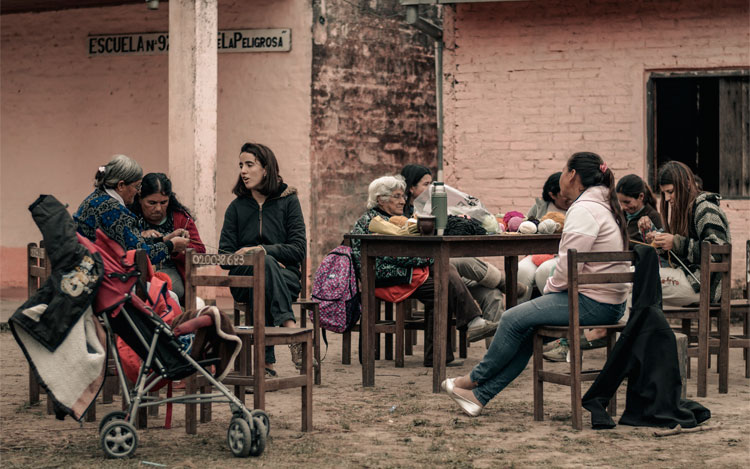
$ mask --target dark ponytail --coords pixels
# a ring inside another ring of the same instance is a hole
[[[632,198],[637,199],[641,193],[644,194],[644,205],[652,206],[652,209],[657,210],[656,201],[655,196],[646,182],[639,176],[635,174],[629,174],[619,180],[616,187],[616,192]]]
[[[581,182],[585,189],[594,186],[603,186],[609,189],[609,204],[620,230],[624,245],[624,249],[627,250],[629,245],[629,240],[626,227],[625,217],[616,195],[615,178],[613,173],[599,155],[589,152],[579,152],[572,155],[567,162],[567,166],[568,170],[575,170],[577,175],[579,175]]]

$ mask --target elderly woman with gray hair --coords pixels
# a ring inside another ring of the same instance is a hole
[[[184,251],[190,239],[182,236],[184,230],[176,230],[157,242],[149,242],[143,238],[137,217],[126,206],[132,204],[136,195],[140,189],[142,177],[142,169],[136,161],[125,155],[115,155],[107,165],[98,167],[95,177],[95,190],[84,199],[73,216],[77,226],[78,233],[93,241],[96,239],[96,230],[99,229],[110,238],[116,241],[125,249],[142,249],[147,252],[153,265],[170,258],[170,253]]]
[[[433,324],[432,315],[434,304],[434,284],[432,268],[432,259],[413,257],[394,257],[384,256],[376,258],[375,273],[376,297],[388,301],[402,301],[406,299],[416,299],[424,303],[426,325],[424,366],[432,367]],[[370,222],[378,216],[387,221],[393,216],[401,216],[404,208],[406,184],[402,176],[383,176],[371,182],[368,189],[367,211],[361,216],[352,229],[351,234],[373,234],[369,229]],[[473,342],[493,335],[498,323],[487,321],[482,318],[482,312],[456,270],[451,264],[449,274],[448,309],[455,315],[457,329],[467,329],[469,340]],[[361,270],[361,253],[359,240],[352,240],[352,252],[357,268]],[[462,364],[454,360],[452,347],[448,345],[446,359],[448,366],[457,366]],[[448,344],[453,338],[448,333]]]

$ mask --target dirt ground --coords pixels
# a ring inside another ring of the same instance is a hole
[[[172,429],[164,430],[163,408],[158,418],[150,417],[148,430],[139,430],[139,445],[134,457],[128,460],[106,460],[100,448],[96,422],[80,424],[67,417],[63,422],[47,415],[44,396],[40,405],[28,406],[27,365],[10,332],[0,332],[0,466],[5,467],[158,467],[211,468],[257,465],[264,467],[445,467],[468,468],[543,466],[550,467],[747,467],[750,454],[750,385],[742,374],[742,351],[733,349],[730,359],[731,372],[729,394],[718,395],[715,367],[709,373],[709,397],[696,399],[711,410],[713,416],[704,426],[721,428],[710,431],[658,438],[653,436],[654,429],[619,426],[612,430],[591,431],[588,412],[584,412],[584,431],[571,429],[568,387],[545,385],[545,422],[533,422],[530,365],[520,377],[490,403],[479,418],[466,417],[446,394],[431,394],[431,370],[421,367],[421,346],[407,359],[405,368],[396,369],[391,361],[376,362],[376,387],[363,388],[355,351],[352,365],[340,365],[341,335],[329,334],[331,345],[323,365],[323,385],[314,387],[314,432],[300,433],[300,395],[298,390],[278,391],[267,396],[272,431],[263,456],[244,460],[233,458],[225,442],[230,413],[227,406],[214,405],[213,422],[198,425],[198,435],[184,434],[184,407],[176,406]],[[484,342],[472,345],[466,362],[461,368],[448,368],[449,377],[468,372],[484,353]],[[294,373],[287,351],[278,347],[279,372],[285,375]],[[600,366],[604,356],[601,350],[587,352],[585,365]],[[117,396],[114,404],[97,406],[98,418],[120,407]],[[695,380],[689,380],[688,398],[695,398]],[[624,384],[619,391],[620,409],[624,408]]]

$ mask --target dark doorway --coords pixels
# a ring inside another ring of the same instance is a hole
[[[668,160],[679,160],[689,166],[702,181],[704,190],[718,193],[727,198],[741,198],[750,197],[750,149],[749,86],[750,78],[746,71],[727,76],[700,76],[696,74],[653,75],[649,83],[651,132],[649,132],[649,181],[657,192],[655,184],[658,167]]]

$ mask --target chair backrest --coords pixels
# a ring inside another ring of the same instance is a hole
[[[732,244],[718,245],[704,241],[701,245],[701,275],[700,279],[701,291],[707,293],[700,295],[700,306],[703,310],[708,308],[711,300],[711,274],[718,273],[722,276],[722,282],[721,303],[727,306],[731,300],[731,258]]]
[[[43,241],[40,241],[39,245],[30,242],[27,246],[27,286],[28,296],[31,297],[44,283],[51,273],[51,265],[48,261]]]
[[[578,285],[593,284],[626,283],[632,283],[634,278],[634,272],[630,271],[621,273],[582,273],[578,271],[578,264],[587,263],[595,263],[628,262],[632,263],[635,259],[635,253],[631,251],[597,252],[583,252],[579,253],[576,249],[568,249],[568,274],[569,302],[569,324],[572,326],[573,330],[577,330],[579,326],[578,306]]]
[[[185,262],[185,309],[195,309],[196,293],[196,287],[200,286],[221,287],[240,287],[253,289],[253,325],[255,333],[260,336],[259,340],[263,340],[265,321],[265,251],[259,247],[243,255],[235,254],[221,254],[197,253],[192,249],[187,250]],[[224,273],[218,274],[202,274],[198,272],[198,267],[207,266],[241,266],[253,266],[253,275],[228,275]],[[247,317],[247,325],[249,325],[249,317]]]

